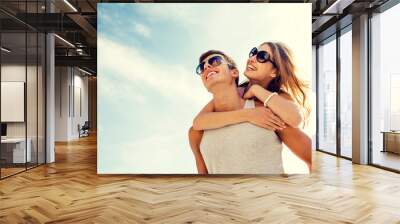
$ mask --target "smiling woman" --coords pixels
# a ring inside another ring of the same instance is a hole
[[[233,60],[221,51],[211,50],[204,53],[200,56],[197,71],[201,75],[204,86],[213,95],[213,99],[202,109],[193,122],[193,127],[189,131],[189,141],[196,160],[197,169],[200,174],[252,173],[265,174],[284,174],[282,156],[282,145],[281,138],[291,150],[311,168],[311,139],[297,127],[302,121],[299,106],[306,106],[306,85],[296,76],[290,50],[281,43],[265,42],[257,48],[253,48],[250,52],[245,74],[249,79],[246,94],[242,95],[237,83],[238,71]],[[262,101],[263,105],[255,105],[254,99]],[[294,103],[298,99],[298,106]]]
[[[303,74],[310,74],[311,50],[311,40],[307,33],[311,31],[311,7],[307,4],[288,5],[284,4],[133,4],[122,3],[114,4],[100,3],[98,7],[98,100],[98,120],[99,126],[98,173],[197,173],[187,137],[187,130],[191,125],[196,114],[210,99],[211,95],[204,90],[193,70],[197,65],[195,58],[207,49],[221,49],[238,62],[235,66],[237,70],[236,84],[243,79],[242,71],[245,67],[246,51],[266,37],[283,41],[293,48],[295,56],[302,53],[298,63]],[[204,71],[210,65],[224,64],[226,61],[215,58],[198,67],[198,72]],[[282,13],[283,10],[290,13],[294,20],[289,22]],[[218,72],[208,73],[208,79],[219,79]],[[278,28],[271,18],[279,19],[282,23]],[[154,142],[163,142],[162,146]]]

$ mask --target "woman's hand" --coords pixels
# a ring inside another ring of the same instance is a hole
[[[247,117],[248,122],[266,129],[274,131],[279,130],[281,130],[286,127],[286,124],[277,116],[269,109],[264,107],[257,107],[252,109],[248,109],[248,119]]]
[[[291,98],[288,94],[279,94],[272,97],[270,95],[274,93],[265,89],[261,86],[257,84],[253,84],[249,89],[243,96],[244,99],[248,99],[254,97],[256,97],[259,101],[263,102],[267,99],[269,99],[267,103],[268,108],[272,110],[274,114],[276,114],[281,119],[289,126],[294,127],[298,127],[303,121],[303,117],[301,111],[299,107]]]
[[[262,87],[256,84],[255,84],[251,86],[243,96],[244,99],[249,99],[255,97],[256,95],[257,88]]]

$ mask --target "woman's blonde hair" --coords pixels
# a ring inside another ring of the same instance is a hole
[[[299,78],[296,73],[296,68],[294,64],[291,50],[283,43],[275,42],[265,42],[260,45],[267,45],[271,50],[271,59],[276,63],[277,75],[265,88],[270,91],[274,92],[287,93],[297,104],[303,108],[304,120],[307,121],[311,112],[311,109],[307,97],[307,92],[309,88],[309,85]]]

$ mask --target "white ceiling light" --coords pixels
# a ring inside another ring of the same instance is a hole
[[[322,14],[342,14],[344,9],[354,2],[356,0],[337,0],[325,10],[324,11]]]
[[[78,71],[79,70],[84,73],[90,75],[88,76],[92,76],[92,74],[87,71],[82,69],[78,67]]]
[[[6,48],[2,47],[1,46],[1,51],[3,51],[7,53],[10,53],[12,51]]]
[[[75,48],[75,45],[74,45],[65,39],[60,36],[56,34],[54,34],[56,37],[68,45],[74,48]]]
[[[67,1],[69,0],[64,0],[64,1],[74,12],[78,12],[78,10],[69,2]]]

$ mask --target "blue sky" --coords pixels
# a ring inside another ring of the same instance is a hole
[[[196,173],[195,164],[188,142],[187,132],[195,115],[211,99],[211,95],[204,88],[199,77],[193,72],[200,54],[210,49],[223,50],[237,62],[239,69],[243,70],[249,50],[265,41],[280,41],[286,43],[293,50],[299,66],[299,70],[305,79],[311,79],[311,4],[163,4],[99,3],[98,8],[98,112],[99,134],[98,173]]]

